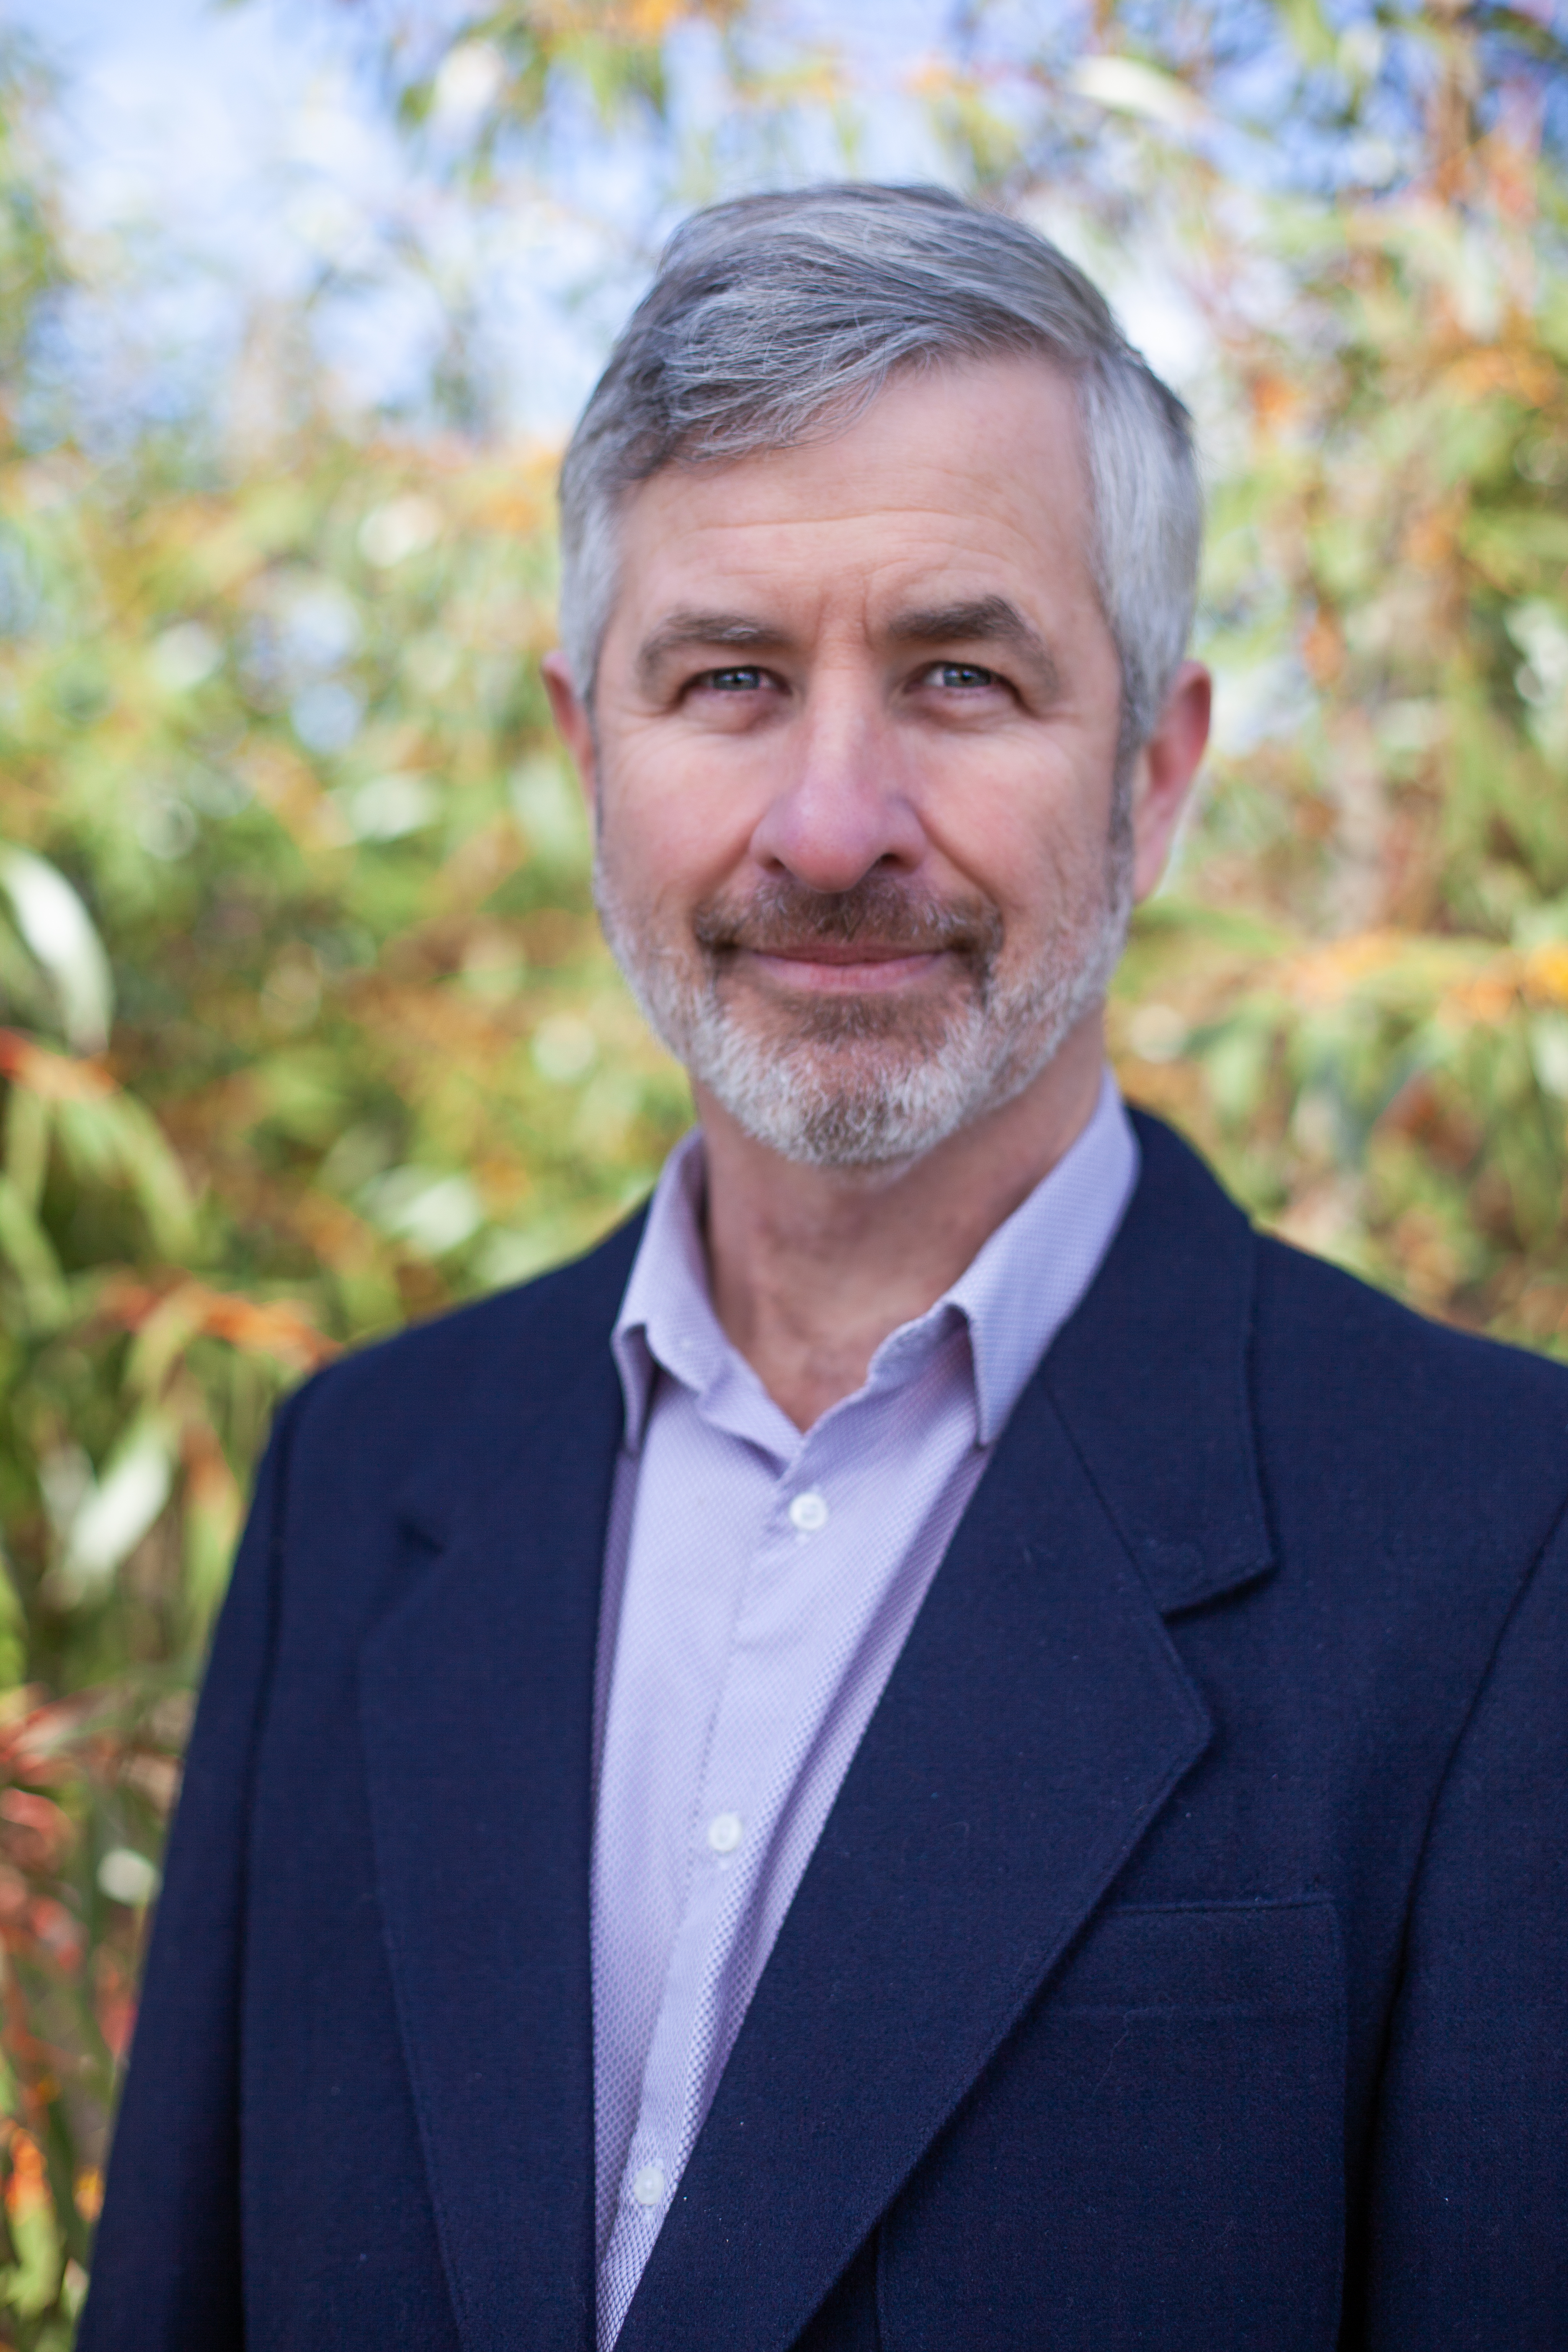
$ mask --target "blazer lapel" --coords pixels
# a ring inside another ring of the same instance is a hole
[[[800,2330],[1042,1984],[1210,1738],[1210,1725],[1160,1614],[1251,1579],[1269,1566],[1244,1389],[1253,1244],[1245,1222],[1168,1129],[1141,1121],[1144,1176],[1101,1275],[1021,1401],[926,1600],[799,1888],[619,2338],[617,2352],[678,2352],[700,2318],[706,2352],[781,2352]]]
[[[583,2352],[593,2336],[594,2169],[589,1884],[594,1666],[603,1549],[623,1408],[607,1339],[636,1234],[559,1280],[563,1315],[537,1308],[527,1337],[532,1388],[553,1392],[530,1414],[499,1363],[494,1408],[465,1438],[461,1462],[443,1461],[440,1488],[409,1500],[410,1544],[424,1554],[410,1589],[363,1645],[361,1708],[386,1941],[447,2275],[460,2331],[470,2352],[526,2345]]]
[[[1118,1235],[1090,1291],[1049,1350],[1041,1370],[1100,1498],[1162,1610],[1173,1613],[1250,1583],[1271,1569],[1274,1557],[1260,1486],[1248,1391],[1257,1246],[1249,1224],[1193,1152],[1163,1123],[1135,1111],[1142,1173]]]

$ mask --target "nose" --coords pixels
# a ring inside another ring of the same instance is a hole
[[[828,895],[848,891],[879,866],[911,873],[926,853],[926,836],[904,775],[896,733],[881,709],[873,684],[841,678],[814,685],[799,716],[780,742],[782,773],[751,840],[752,856],[768,871],[785,871],[811,889]]]

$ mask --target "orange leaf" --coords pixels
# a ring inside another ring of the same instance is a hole
[[[1568,1005],[1568,941],[1545,943],[1530,951],[1524,959],[1523,982],[1525,993],[1532,1002]]]
[[[197,1335],[222,1339],[244,1352],[268,1355],[297,1369],[310,1370],[337,1352],[337,1344],[319,1329],[304,1308],[286,1301],[258,1302],[191,1280],[162,1292],[134,1282],[116,1280],[101,1293],[100,1310],[124,1329],[141,1333],[157,1318],[169,1323],[180,1347]]]
[[[97,1101],[118,1091],[116,1084],[97,1061],[61,1055],[40,1046],[16,1031],[0,1028],[0,1073],[32,1093],[50,1101]]]

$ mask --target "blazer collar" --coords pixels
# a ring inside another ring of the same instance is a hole
[[[1274,1551],[1260,1486],[1249,1391],[1257,1241],[1247,1221],[1193,1152],[1162,1121],[1134,1111],[1143,1171],[1115,1242],[1087,1296],[1045,1359],[1043,1378],[1109,1514],[1162,1609],[1169,1612],[1194,1606],[1268,1573]]]

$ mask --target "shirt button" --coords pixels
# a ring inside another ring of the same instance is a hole
[[[633,2199],[641,2206],[649,2209],[656,2207],[662,2201],[665,2191],[665,2177],[663,2166],[656,2161],[644,2164],[635,2174],[631,2184]]]
[[[804,1535],[819,1531],[826,1525],[829,1514],[826,1501],[820,1492],[813,1489],[796,1495],[790,1504],[788,1516],[795,1528]]]
[[[707,1843],[715,1854],[727,1855],[734,1852],[741,1843],[742,1835],[742,1823],[740,1816],[732,1811],[724,1811],[714,1817],[708,1828]]]

